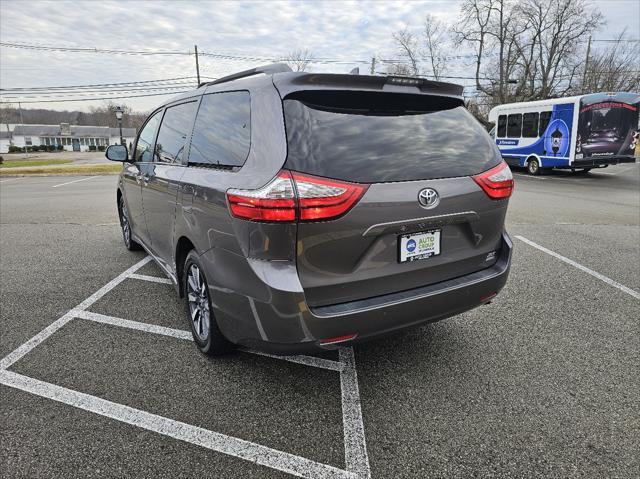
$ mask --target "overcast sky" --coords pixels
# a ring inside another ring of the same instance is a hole
[[[187,52],[197,43],[199,51],[245,57],[259,57],[253,60],[200,57],[201,76],[216,77],[264,63],[261,59],[282,56],[295,49],[308,49],[317,57],[346,63],[312,64],[312,71],[347,72],[358,64],[352,61],[370,61],[371,57],[397,58],[391,34],[408,24],[417,30],[425,14],[430,13],[447,22],[452,22],[459,16],[459,1],[452,0],[339,2],[270,1],[266,2],[114,1],[28,1],[0,0],[0,40],[4,42],[59,47],[135,50],[173,50]],[[165,79],[195,75],[194,56],[144,56],[41,51],[1,47],[0,52],[0,88],[66,86]],[[607,23],[593,38],[614,38],[625,26],[631,38],[640,38],[640,2],[636,0],[600,0],[591,2],[603,13]],[[102,101],[82,102],[23,104],[24,108],[35,107],[87,110],[91,105],[100,105]],[[149,110],[168,97],[157,96],[119,100],[138,110]],[[467,58],[451,60],[453,74],[472,75]],[[104,95],[95,91],[82,94],[70,94],[72,98]],[[143,90],[140,94],[155,93]],[[469,52],[456,52],[463,56]]]

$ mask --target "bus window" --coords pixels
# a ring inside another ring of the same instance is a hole
[[[533,138],[538,137],[538,113],[537,112],[533,113],[526,113],[523,115],[522,132],[522,137]]]
[[[506,136],[506,125],[507,123],[506,118],[507,120],[506,115],[501,115],[498,117],[497,136],[498,137],[502,137],[502,138]]]
[[[539,123],[539,132],[538,137],[542,137],[549,123],[551,116],[551,111],[540,112]]]
[[[508,115],[507,128],[507,138],[518,138],[521,136],[522,120],[522,114],[512,114]]]

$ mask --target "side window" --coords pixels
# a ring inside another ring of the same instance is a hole
[[[552,112],[548,111],[545,111],[540,113],[539,126],[539,134],[538,136],[542,137],[549,123],[551,116]]]
[[[523,137],[532,138],[538,137],[538,112],[534,113],[526,113],[523,115],[522,134]]]
[[[239,167],[243,166],[250,150],[250,94],[245,91],[208,94],[203,96],[194,127],[189,155],[189,164],[204,166],[214,166]]]
[[[497,136],[500,137],[505,137],[506,135],[507,118],[506,115],[501,115],[498,117]]]
[[[155,149],[155,157],[153,161],[167,163],[181,164],[186,144],[187,136],[190,130],[195,112],[197,102],[193,102],[185,103],[170,107],[166,109],[157,137]]]
[[[161,116],[162,110],[156,113],[148,120],[140,134],[136,143],[134,162],[147,162],[152,161],[152,149],[154,138]]]
[[[512,114],[508,115],[507,126],[507,137],[512,138],[518,138],[521,136],[522,122],[522,114]]]

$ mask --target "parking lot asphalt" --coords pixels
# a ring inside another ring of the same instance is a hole
[[[354,347],[354,357],[368,462],[373,478],[458,477],[637,477],[639,468],[640,420],[638,409],[639,326],[640,256],[640,164],[612,167],[582,176],[559,172],[533,178],[519,171],[506,225],[515,246],[511,276],[504,290],[492,303],[459,316]],[[323,477],[348,466],[345,454],[345,392],[342,373],[240,351],[212,361],[199,354],[191,341],[170,335],[187,328],[180,301],[170,285],[127,277],[86,308],[89,313],[130,320],[168,334],[158,334],[74,318],[8,367],[8,371],[31,379],[44,391],[47,383],[81,393],[85,407],[11,385],[0,385],[0,477],[174,477],[277,478],[293,476],[262,462],[243,459],[243,452],[224,454],[197,442],[210,431],[263,446],[326,466],[308,477]],[[146,256],[129,252],[122,245],[115,207],[115,176],[71,182],[80,178],[40,177],[0,180],[0,360],[7,356]],[[123,419],[124,407],[151,413],[158,426],[135,425]],[[177,422],[199,428],[190,441],[174,433]],[[135,273],[163,278],[160,268],[148,262]],[[333,362],[343,359],[332,351],[322,356]]]

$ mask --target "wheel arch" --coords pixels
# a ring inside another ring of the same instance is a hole
[[[540,168],[544,167],[543,166],[543,163],[541,158],[536,154],[530,154],[526,159],[524,165],[526,167],[531,159],[536,159],[538,162]]]
[[[186,258],[190,251],[196,249],[193,243],[187,236],[181,236],[176,243],[175,254],[174,256],[175,260],[176,279],[178,284],[178,291],[180,298],[184,297],[183,273],[184,274],[183,268]]]

